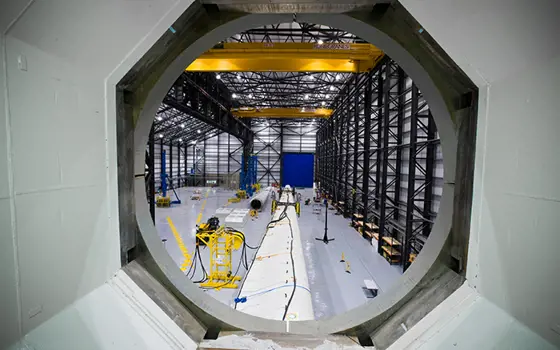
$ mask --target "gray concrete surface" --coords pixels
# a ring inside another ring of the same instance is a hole
[[[363,291],[364,279],[373,279],[380,288],[380,294],[389,289],[402,273],[398,266],[391,266],[374,250],[370,243],[359,235],[356,230],[349,226],[350,221],[330,210],[327,218],[329,237],[336,239],[327,245],[314,239],[324,235],[324,208],[321,215],[312,214],[312,205],[302,205],[301,217],[298,221],[302,237],[302,241],[313,299],[313,305],[316,319],[327,318],[361,306],[368,300]],[[156,208],[156,226],[161,238],[167,240],[165,246],[170,255],[179,266],[183,263],[183,256],[167,221],[167,217],[171,218],[189,252],[194,255],[195,243],[195,227],[198,215],[202,212],[202,223],[215,213],[216,209],[226,205],[229,198],[235,196],[233,191],[218,188],[214,189],[202,188],[182,188],[177,191],[183,203],[167,208]],[[243,231],[250,246],[258,246],[270,218],[270,201],[259,215],[259,219],[249,220]],[[209,289],[205,291],[224,304],[232,306],[238,289],[225,289],[217,290]],[[199,249],[205,268],[209,268],[209,249]],[[242,251],[235,251],[233,257],[233,267],[237,270]],[[191,200],[190,196],[197,189],[202,190],[202,201]],[[246,208],[249,204],[248,199],[238,203],[230,204],[229,207]],[[343,252],[350,266],[351,273],[346,273],[346,264],[340,262]],[[300,190],[303,199],[312,197],[312,190]],[[198,266],[192,281],[199,280],[203,274]],[[249,264],[256,251],[247,249]],[[240,265],[238,275],[245,277],[246,269]],[[201,211],[205,199],[207,203]]]

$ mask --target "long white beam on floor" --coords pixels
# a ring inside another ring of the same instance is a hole
[[[272,187],[268,187],[262,190],[251,198],[250,203],[251,208],[257,210],[262,210],[264,207],[267,201],[270,196],[272,189]]]
[[[270,319],[292,321],[313,320],[314,316],[306,266],[303,253],[297,215],[293,204],[295,202],[293,193],[284,192],[280,199],[280,203],[290,203],[278,207],[274,215],[270,226],[265,235],[250,269],[247,274],[240,290],[236,309],[252,315]]]

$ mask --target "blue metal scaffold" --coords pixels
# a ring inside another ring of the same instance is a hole
[[[255,192],[255,186],[253,186],[257,184],[257,156],[253,155],[248,157],[247,162],[247,170],[245,171],[244,167],[242,167],[240,177],[240,190],[245,191],[250,198]],[[245,160],[242,155],[242,164],[245,164]]]
[[[156,197],[156,206],[169,206],[172,204],[181,204],[181,201],[178,196],[176,192],[170,177],[166,172],[166,150],[162,150],[162,155],[160,175],[161,183],[161,196]],[[168,189],[172,190],[176,200],[171,201],[168,195]]]

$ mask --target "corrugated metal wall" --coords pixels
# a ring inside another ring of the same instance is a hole
[[[234,178],[238,182],[238,176],[241,166],[242,144],[238,139],[225,133],[186,146],[174,145],[171,147],[163,144],[163,148],[166,152],[166,172],[173,180],[173,184],[178,187],[187,184],[190,186],[203,186],[208,180],[213,181],[219,181],[219,185],[229,186],[230,178]],[[154,168],[155,172],[156,188],[160,186],[161,163],[162,145],[156,141],[155,148]]]
[[[255,134],[254,145],[254,152],[258,158],[257,178],[262,185],[268,185],[281,182],[281,154],[286,152],[293,153],[315,153],[316,143],[316,134],[317,128],[315,122],[308,121],[296,122],[270,124],[269,122],[262,122],[254,124],[252,128]]]

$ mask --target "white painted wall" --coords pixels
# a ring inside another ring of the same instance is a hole
[[[134,350],[171,349],[175,350],[184,349],[197,349],[197,344],[163,312],[155,302],[146,294],[121,270],[107,282],[70,305],[61,312],[26,335],[24,339],[13,345],[9,350],[100,350],[127,349]]]
[[[431,350],[436,349],[449,350],[494,349],[525,350],[529,349],[552,350],[557,348],[505,312],[484,298],[466,283],[438,306],[429,314],[391,345],[388,350]]]
[[[122,0],[113,1],[77,2],[48,0],[32,3],[22,16],[16,20],[24,5],[17,1],[3,1],[0,22],[3,46],[0,103],[1,126],[0,147],[0,205],[1,306],[0,348],[41,324],[81,297],[103,284],[120,267],[117,201],[115,103],[114,85],[182,12],[193,1],[151,0],[139,2]],[[26,71],[18,68],[19,56],[27,63]]]
[[[555,0],[540,0],[528,2],[503,0],[452,1],[448,0],[421,1],[403,0],[403,4],[479,87],[480,92],[474,201],[467,276],[470,284],[486,298],[560,347],[560,281],[557,277],[560,258],[557,251],[560,244],[560,188],[557,175],[560,170],[560,160],[558,156],[560,123],[560,102],[557,83],[560,78],[560,23],[556,15],[560,5]]]

